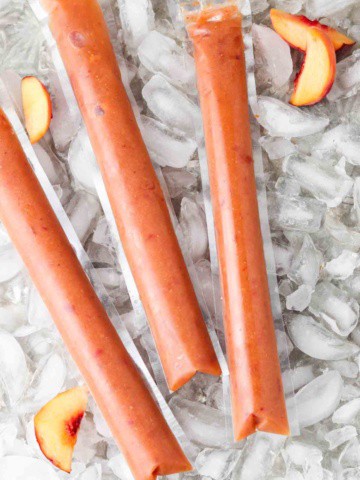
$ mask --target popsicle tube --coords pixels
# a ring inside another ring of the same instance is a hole
[[[123,345],[104,308],[96,295],[40,185],[5,114],[0,109],[0,217],[31,276],[62,336],[67,347],[84,377],[134,475],[137,480],[152,480],[159,476],[190,470],[190,465],[131,358]]]
[[[240,14],[237,6],[232,4],[209,7],[185,14],[189,34],[193,42],[199,93],[204,125],[205,138],[222,290],[224,323],[230,375],[234,434],[236,440],[240,440],[258,430],[287,435],[289,430],[274,328],[260,225],[253,160],[247,90],[246,72]]]
[[[49,26],[56,41],[86,125],[95,155],[100,167],[123,247],[140,295],[154,338],[170,390],[177,390],[198,372],[219,375],[221,371],[173,228],[163,193],[144,143],[124,87],[101,9],[96,0],[40,0],[50,17]]]

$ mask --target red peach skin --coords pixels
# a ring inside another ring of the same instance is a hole
[[[270,14],[272,24],[276,32],[290,45],[294,48],[304,51],[306,50],[306,35],[308,30],[315,27],[327,34],[330,38],[336,52],[346,45],[351,46],[355,44],[355,41],[338,31],[326,25],[321,24],[319,21],[310,19],[301,15],[295,15],[276,9],[271,9]]]
[[[119,69],[101,9],[96,0],[41,0],[50,15],[50,28],[55,38],[74,90],[104,181],[123,247],[143,303],[170,389],[175,390],[185,384],[198,371],[219,376],[221,372],[172,224],[163,193],[141,135],[123,85]]]
[[[269,294],[258,210],[249,118],[245,61],[240,14],[235,6],[207,8],[199,14],[190,14],[187,20],[189,33],[194,45],[198,84],[203,117],[209,170],[222,289],[225,332],[231,384],[232,408],[235,439],[240,440],[258,430],[287,435],[289,430]]]
[[[141,376],[122,343],[81,266],[30,165],[13,130],[4,114],[0,109],[0,217],[23,260],[56,325],[60,332],[69,351],[84,377],[118,444],[125,456],[136,480],[152,480],[159,476],[190,470],[190,465],[147,388]]]

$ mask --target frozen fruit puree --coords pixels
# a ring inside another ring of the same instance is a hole
[[[79,262],[29,163],[11,126],[4,113],[0,109],[0,218],[9,233],[70,352],[83,375],[116,440],[125,456],[136,480],[153,480],[158,475],[166,475],[191,469],[190,465],[152,397],[135,365],[126,350]]]
[[[251,138],[241,17],[237,6],[206,7],[202,12],[191,13],[186,17],[189,34],[194,44],[198,85],[203,117],[218,252],[222,287],[224,323],[231,382],[232,408],[235,438],[239,440],[258,430],[287,435],[289,431],[272,315],[258,210]]]
[[[50,28],[55,38],[82,113],[96,157],[100,167],[124,250],[145,309],[169,386],[173,390],[178,389],[199,371],[217,376],[221,372],[172,224],[164,196],[144,143],[122,81],[116,58],[101,9],[96,0],[41,0],[50,15]]]

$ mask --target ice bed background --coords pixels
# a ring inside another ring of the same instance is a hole
[[[226,445],[226,422],[221,381],[201,375],[171,397],[172,408],[197,453],[195,471],[178,477],[200,477],[216,480],[281,480],[351,480],[360,478],[360,385],[359,381],[360,343],[359,311],[360,291],[360,131],[360,49],[340,53],[336,83],[326,100],[314,107],[299,110],[286,104],[295,72],[300,62],[300,54],[292,51],[269,26],[269,8],[274,6],[292,13],[304,13],[343,30],[360,42],[360,0],[251,0],[258,100],[257,120],[260,124],[266,185],[269,213],[279,286],[296,395],[302,435],[289,439],[259,434],[237,445]],[[131,475],[93,401],[81,427],[71,476],[60,472],[41,456],[34,437],[32,417],[41,406],[63,389],[76,385],[80,377],[7,235],[0,224],[0,478],[6,480],[52,480],[68,478],[82,480],[131,480]],[[143,116],[144,136],[154,162],[161,167],[190,253],[200,279],[206,304],[214,318],[218,309],[219,292],[213,298],[207,229],[202,195],[197,147],[193,126],[200,119],[195,90],[195,73],[184,30],[179,22],[175,0],[119,0],[113,2],[118,32],[118,49],[124,49],[132,78],[131,87]],[[10,85],[19,81],[14,71],[21,76],[35,74],[51,87],[55,108],[52,130],[39,157],[91,260],[149,367],[148,353],[151,349],[148,328],[134,317],[123,277],[91,176],[91,159],[84,156],[81,141],[82,129],[67,122],[57,85],[51,83],[53,67],[40,28],[27,3],[22,0],[0,0],[0,70]],[[218,332],[221,339],[221,325],[217,323]]]

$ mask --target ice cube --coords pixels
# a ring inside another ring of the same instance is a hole
[[[92,232],[93,228],[96,224],[101,212],[101,208],[98,199],[93,195],[83,191],[78,191],[72,198],[66,210],[70,220],[81,242],[85,243],[89,236]]]
[[[35,403],[35,407],[43,405],[56,396],[60,391],[64,383],[67,371],[65,363],[59,354],[53,353],[49,358],[44,366],[34,377],[29,393],[31,402]]]
[[[329,450],[333,450],[342,444],[357,436],[357,431],[355,427],[350,425],[341,428],[335,429],[325,434],[325,438],[329,445]]]
[[[217,448],[221,448],[227,443],[226,424],[226,418],[223,412],[203,404],[196,402],[178,396],[172,398],[169,404],[175,416],[184,430],[189,440],[197,444],[209,447]]]
[[[273,30],[266,26],[253,24],[252,29],[254,46],[254,50],[256,66],[255,73],[258,81],[262,87],[267,85],[272,86],[276,89],[282,87],[288,82],[293,70],[293,64],[289,45]]]
[[[275,0],[275,5],[277,9],[284,10],[289,13],[294,14],[298,13],[301,10],[303,2],[302,0]]]
[[[79,435],[76,444],[74,452],[74,458],[80,462],[87,464],[93,459],[96,453],[96,444],[104,439],[98,435],[94,424],[92,420],[88,415],[85,415],[81,423],[81,435]]]
[[[344,97],[349,97],[357,93],[360,86],[360,49],[353,51],[351,56],[345,58],[337,64],[337,75],[334,84],[327,97],[332,102]],[[337,0],[339,3],[343,4],[342,0]],[[358,0],[350,0],[355,2]]]
[[[68,161],[70,170],[76,181],[85,189],[91,193],[95,193],[96,189],[94,183],[94,176],[97,170],[96,160],[91,148],[86,148],[85,143],[87,140],[85,127],[82,127],[78,132],[71,142],[68,154]]]
[[[330,261],[326,263],[325,269],[333,278],[338,280],[342,280],[346,279],[353,274],[354,270],[359,266],[359,254],[345,249],[339,256]]]
[[[258,122],[268,131],[271,136],[276,136],[288,138],[297,137],[302,137],[320,132],[325,129],[329,122],[328,118],[317,116],[314,115],[287,104],[277,99],[265,96],[260,96],[258,100],[259,114]]]
[[[6,244],[8,245],[0,246],[0,284],[4,283],[9,281],[19,274],[24,267],[23,263],[20,257],[15,249],[11,244]]]
[[[358,386],[351,384],[345,384],[342,395],[341,400],[343,401],[347,401],[355,399],[360,397],[360,389]]]
[[[203,303],[202,307],[204,311],[208,310],[213,318],[215,316],[214,293],[213,284],[213,280],[210,262],[206,259],[202,259],[195,264],[196,274],[201,287],[202,293],[203,294],[199,301]]]
[[[16,112],[21,120],[22,122],[24,119],[23,111],[22,96],[21,87],[22,79],[20,75],[14,70],[6,70],[1,73],[1,79],[5,86],[7,92],[10,97],[13,104],[15,108]]]
[[[288,230],[292,230],[310,233],[319,231],[323,220],[326,208],[325,204],[315,199],[303,197],[294,197],[286,196],[274,193],[268,193],[268,203],[270,222],[274,229]]]
[[[355,344],[342,339],[336,336],[311,317],[302,315],[296,315],[290,319],[287,325],[290,338],[299,349],[311,357],[324,360],[338,360],[345,359],[354,355],[359,352],[360,347]]]
[[[340,12],[357,4],[357,0],[306,0],[306,10],[307,14],[314,18],[324,17],[325,16],[330,18]]]
[[[336,333],[342,336],[348,336],[354,329],[358,323],[359,315],[359,304],[345,292],[329,282],[321,282],[316,287],[315,291],[312,296],[311,302],[309,308],[310,312],[316,316],[323,319],[333,330]]]
[[[310,285],[301,285],[299,288],[286,297],[286,308],[289,310],[293,310],[301,312],[307,308],[310,302],[313,289]]]
[[[276,182],[275,187],[276,190],[279,194],[291,196],[293,197],[298,196],[301,194],[301,188],[300,184],[294,179],[288,177],[280,176]]]
[[[28,307],[28,320],[30,324],[39,327],[49,327],[53,324],[52,319],[48,310],[37,290],[33,286],[30,291]]]
[[[320,269],[323,259],[321,252],[317,250],[310,236],[305,234],[302,245],[298,253],[294,256],[288,276],[289,278],[299,285],[305,284],[314,288],[318,280]]]
[[[277,435],[274,435],[261,432],[258,432],[248,440],[244,453],[234,470],[232,478],[240,480],[262,480],[268,477],[276,457],[285,442],[285,438]]]
[[[333,361],[329,362],[329,367],[330,367],[337,370],[343,377],[350,378],[357,378],[359,372],[359,368],[357,364],[355,362],[347,360],[335,360],[337,361]]]
[[[353,424],[353,423],[357,424],[357,420],[359,419],[360,409],[360,398],[349,401],[344,404],[335,411],[332,417],[332,422],[339,424]]]
[[[94,269],[94,273],[100,281],[107,289],[111,290],[116,288],[121,290],[122,294],[128,298],[126,283],[123,275],[120,271],[115,268],[103,267],[105,268],[98,268]]]
[[[336,371],[331,370],[316,378],[297,392],[295,396],[295,401],[300,427],[305,427],[313,425],[329,417],[335,411],[339,404],[341,397],[343,386],[343,381],[341,375]]]
[[[143,95],[148,107],[154,115],[160,119],[166,126],[173,128],[194,138],[197,129],[201,123],[201,116],[199,108],[185,95],[169,83],[165,78],[160,75],[154,75],[146,84],[143,89]]]
[[[225,411],[224,394],[223,385],[220,383],[214,383],[207,389],[206,394],[206,404],[216,409]]]
[[[2,18],[0,20],[2,33],[1,37],[2,39],[0,45],[5,42],[4,48],[1,53],[1,57],[2,69],[14,69],[22,75],[32,75],[37,74],[42,67],[40,60],[40,50],[43,43],[43,37],[35,16],[21,14],[25,10],[20,8],[21,2],[16,1],[8,3],[9,7],[0,10]]]
[[[109,225],[107,220],[105,217],[101,217],[98,221],[98,222],[94,231],[92,239],[95,243],[103,246],[107,248],[112,249],[113,247],[113,242],[111,234]]]
[[[353,125],[343,123],[325,132],[322,136],[320,142],[314,146],[314,151],[324,157],[335,152],[341,157],[343,156],[350,163],[354,165],[360,165],[360,148],[359,127],[354,124]]]
[[[11,405],[16,404],[22,396],[29,381],[29,373],[25,356],[21,347],[12,335],[4,331],[0,330],[0,386],[2,383],[6,395]]]
[[[328,210],[325,219],[324,226],[328,234],[345,247],[346,247],[350,250],[356,250],[360,249],[360,232],[354,229],[348,227],[341,222],[335,212]]]
[[[353,185],[353,180],[344,172],[332,167],[328,167],[324,165],[318,160],[314,158],[297,155],[291,155],[285,161],[283,167],[285,172],[290,175],[298,181],[302,188],[310,192],[317,199],[323,201],[330,207],[337,207],[350,192]]]
[[[342,480],[358,480],[360,473],[360,467],[358,467],[360,460],[360,444],[357,438],[352,439],[346,444],[339,457],[340,464],[344,467],[357,467],[356,470],[351,468],[351,475],[345,475],[345,469],[343,472]]]
[[[360,297],[360,276],[356,274],[343,281],[342,286],[349,294],[351,296],[357,300],[359,303]]]
[[[40,163],[52,185],[60,185],[64,183],[67,179],[67,175],[65,169],[63,165],[57,157],[50,149],[46,150],[39,144],[35,144],[33,147]]]
[[[215,480],[225,480],[229,478],[241,453],[241,450],[229,449],[216,450],[207,448],[200,452],[196,459],[195,464],[198,473],[206,477],[209,477]]]
[[[268,8],[268,5],[267,0],[252,0],[251,5],[251,9],[253,14],[257,14],[262,12]]]
[[[53,467],[46,461],[34,458],[23,456],[10,455],[0,459],[0,478],[5,480],[59,480],[59,479]]]
[[[284,458],[290,463],[302,468],[305,479],[318,480],[323,480],[323,472],[321,464],[322,458],[322,454],[321,450],[314,446],[296,441],[293,442],[289,443],[283,454]]]
[[[75,105],[70,114],[69,105],[64,95],[64,91],[60,83],[58,74],[55,70],[51,69],[49,71],[49,85],[51,85],[51,93],[53,114],[50,126],[50,131],[53,138],[56,149],[62,152],[66,151],[71,141],[77,133],[81,123],[81,117],[79,111]]]
[[[11,420],[9,415],[9,419],[5,422],[0,422],[0,458],[4,456],[10,452],[15,442],[18,433],[18,429],[16,425]]]
[[[102,478],[102,469],[100,464],[94,464],[86,469],[85,471],[79,474],[76,478],[76,480],[101,480]]]
[[[167,166],[175,168],[182,168],[186,166],[196,150],[197,146],[193,140],[177,134],[160,122],[149,117],[141,116],[142,121],[141,128],[143,137],[152,159],[159,165],[163,167]]]
[[[120,17],[125,37],[127,44],[133,48],[136,48],[150,31],[155,27],[155,18],[151,0],[118,0],[118,4],[120,13]]]
[[[286,460],[297,466],[303,467],[305,469],[307,465],[311,462],[316,462],[320,463],[322,459],[322,453],[320,449],[313,445],[308,444],[294,440],[293,440],[288,443],[283,452],[283,454]]]
[[[184,89],[193,95],[196,88],[195,68],[194,59],[187,53],[185,49],[180,47],[175,40],[162,34],[157,31],[151,31],[144,39],[141,43],[138,49],[138,55],[142,65],[154,74],[161,74],[174,85]]]
[[[279,276],[283,275],[288,273],[293,259],[293,250],[287,245],[277,243],[273,243],[273,247],[276,265],[276,271]]]
[[[122,480],[134,480],[134,478],[132,474],[124,457],[121,453],[118,453],[118,454],[114,456],[109,459],[108,464],[114,475]]]
[[[353,193],[354,205],[355,212],[359,223],[360,221],[360,177],[356,177],[358,178],[355,178]]]
[[[314,379],[315,377],[312,365],[304,365],[295,368],[291,370],[287,370],[283,372],[282,376],[283,380],[285,394],[291,393],[293,389],[295,391],[302,387]]]
[[[136,315],[133,309],[132,311],[128,313],[121,316],[121,320],[122,319],[129,333],[132,338],[136,338],[145,333],[147,325],[146,319],[144,315]]]
[[[207,225],[204,212],[200,206],[192,199],[184,197],[181,203],[180,218],[180,223],[188,250],[189,251],[194,262],[196,262],[205,257],[208,247]]]
[[[13,333],[17,329],[25,323],[26,317],[26,311],[23,305],[19,304],[8,304],[0,307],[0,329],[3,329]]]
[[[266,152],[270,160],[276,160],[282,158],[295,152],[296,149],[294,144],[289,140],[285,138],[271,137],[261,137],[260,142],[261,146]]]
[[[174,169],[165,167],[163,170],[163,174],[166,181],[169,192],[170,198],[175,198],[179,196],[184,194],[184,191],[190,191],[194,190],[197,185],[198,180],[196,176],[192,173],[182,169],[183,170]]]

